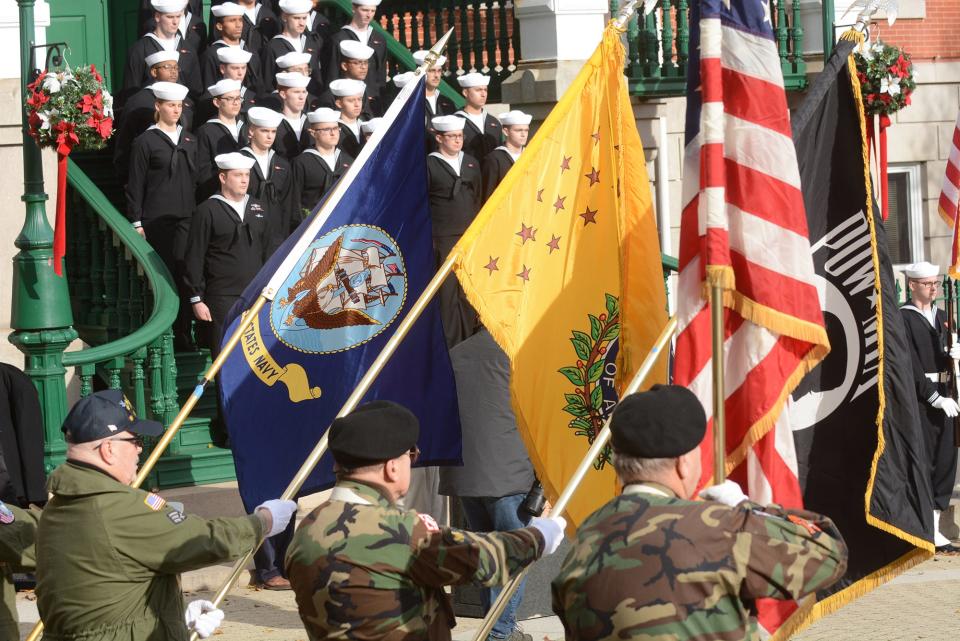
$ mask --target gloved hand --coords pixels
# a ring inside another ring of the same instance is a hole
[[[562,517],[557,516],[553,517],[533,517],[528,525],[538,530],[542,535],[545,541],[545,548],[542,556],[550,555],[558,548],[564,537],[564,530],[566,526],[566,520]]]
[[[199,637],[205,639],[213,635],[222,622],[225,616],[222,610],[216,608],[212,602],[204,600],[197,600],[188,604],[185,613],[185,621],[188,631],[196,631]]]
[[[255,511],[263,509],[269,512],[272,518],[272,526],[269,532],[264,536],[267,538],[274,536],[284,531],[292,518],[296,514],[298,507],[296,501],[276,499],[269,500],[258,506]]]
[[[749,500],[749,497],[745,494],[737,483],[729,479],[720,484],[704,488],[699,494],[701,498],[718,502],[731,507],[735,507],[744,501]]]
[[[960,342],[954,341],[950,348],[948,352],[950,358],[956,361],[960,361]]]
[[[960,413],[960,407],[954,399],[944,396],[940,396],[931,403],[934,408],[942,410],[948,418],[952,418],[958,416]]]

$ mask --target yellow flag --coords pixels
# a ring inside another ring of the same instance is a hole
[[[618,29],[609,25],[602,42],[455,248],[454,268],[467,295],[485,325],[510,358],[512,402],[520,430],[539,477],[551,499],[558,498],[615,404],[621,381],[628,383],[667,322],[666,303],[659,245],[643,152],[623,74],[624,54]],[[568,505],[567,516],[574,527],[618,491],[607,448]],[[666,358],[648,379],[647,385],[666,380]]]

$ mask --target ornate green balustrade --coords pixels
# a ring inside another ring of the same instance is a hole
[[[76,330],[83,341],[92,347],[63,354],[63,365],[76,371],[81,398],[103,388],[122,389],[140,414],[169,425],[178,412],[184,393],[195,385],[197,373],[206,367],[206,353],[175,355],[171,328],[178,311],[178,296],[172,276],[151,246],[140,236],[83,169],[72,161],[68,171],[67,220],[69,241],[66,266]],[[234,473],[230,452],[210,447],[209,418],[215,410],[212,397],[204,402],[170,445],[148,485],[162,487],[233,479]],[[48,433],[44,463],[49,471],[63,460],[65,448],[61,435]],[[85,159],[96,174],[98,157]]]
[[[647,16],[636,16],[629,24],[627,34],[628,52],[626,72],[631,93],[644,97],[684,95],[687,63],[689,58],[690,34],[689,19],[691,0],[660,0],[656,9]],[[786,88],[790,90],[799,90],[806,87],[806,65],[802,55],[804,35],[800,19],[800,0],[770,0],[770,10]],[[613,11],[619,2],[612,0]]]

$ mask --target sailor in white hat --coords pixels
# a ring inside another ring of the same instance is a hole
[[[127,62],[124,74],[124,84],[117,101],[122,104],[138,90],[150,82],[149,66],[145,60],[147,56],[160,51],[179,52],[179,82],[188,87],[192,98],[198,98],[203,89],[197,54],[198,46],[205,38],[205,29],[202,38],[192,45],[180,30],[188,0],[151,0],[154,21],[151,29],[131,45],[127,53]],[[194,28],[203,27],[203,22],[196,22],[194,15],[192,21]],[[191,35],[196,31],[187,30]]]
[[[309,16],[313,8],[313,0],[280,0],[279,4],[280,12],[281,32],[270,39],[263,54],[265,71],[268,78],[277,73],[278,69],[276,59],[290,52],[306,53],[310,56],[308,65],[311,82],[308,90],[314,94],[319,94],[323,86],[320,61],[321,41],[316,33],[307,29]]]
[[[268,213],[263,204],[248,195],[250,171],[256,160],[245,154],[232,152],[218,155],[214,159],[219,187],[216,192],[198,206],[191,223],[185,251],[183,278],[188,299],[204,343],[214,355],[218,354],[226,316],[233,304],[254,277],[275,248],[274,238]]]
[[[381,90],[386,84],[386,42],[383,36],[375,31],[371,23],[375,16],[380,0],[353,0],[351,21],[331,36],[329,56],[324,62],[325,66],[324,74],[327,84],[343,75],[341,64],[343,55],[339,43],[346,41],[355,41],[374,50],[369,59],[367,81]]]
[[[276,236],[275,243],[280,244],[296,228],[291,216],[297,211],[290,199],[293,179],[291,162],[276,152],[273,148],[278,128],[283,120],[283,114],[264,107],[254,106],[248,112],[246,118],[248,144],[240,150],[255,160],[250,173],[249,194],[261,202],[268,212],[268,217],[274,222],[273,231]]]
[[[958,551],[940,531],[940,513],[948,507],[952,495],[957,464],[957,452],[953,437],[953,422],[960,412],[960,407],[954,399],[947,383],[947,373],[953,371],[955,361],[960,359],[960,344],[947,330],[947,316],[935,303],[942,280],[941,269],[928,262],[918,262],[904,269],[910,300],[900,308],[914,362],[922,367],[923,377],[915,376],[924,435],[928,437],[927,450],[931,454],[934,513],[933,518],[935,545],[938,551]]]
[[[280,100],[278,111],[283,114],[283,119],[278,128],[276,141],[273,147],[290,162],[304,149],[308,147],[311,143],[306,127],[306,107],[308,99],[307,86],[309,82],[309,78],[297,72],[282,72],[276,74],[277,94]]]
[[[479,161],[462,151],[465,119],[457,115],[434,116],[431,123],[438,149],[427,156],[428,188],[435,252],[440,260],[444,260],[480,210],[482,182]],[[451,347],[474,334],[478,328],[478,318],[455,279],[448,279],[439,292],[441,316],[447,345]]]
[[[367,87],[362,81],[349,79],[338,79],[331,82],[329,89],[334,98],[335,106],[340,112],[341,135],[339,145],[341,149],[354,158],[358,156],[363,145],[363,140],[360,128],[365,94]]]
[[[383,121],[383,117],[376,117],[361,123],[361,130],[364,137],[365,143],[381,125]]]
[[[266,88],[260,57],[243,37],[246,27],[245,8],[234,2],[225,2],[210,8],[215,21],[211,29],[218,38],[211,43],[201,56],[201,72],[204,84],[208,86],[225,77],[238,79],[255,94],[262,93]],[[227,65],[243,65],[243,77],[237,77],[237,71],[230,75],[222,68]],[[222,49],[226,59],[221,53]]]
[[[373,49],[355,40],[342,40],[338,45],[341,52],[340,65],[341,71],[339,80],[343,79],[360,81],[364,83],[363,106],[361,112],[361,118],[368,119],[381,115],[383,111],[383,103],[381,99],[381,88],[368,77],[369,62],[374,52]],[[320,95],[318,105],[337,109],[336,98],[328,85],[327,91]]]
[[[241,94],[242,84],[236,80],[223,79],[207,88],[207,92],[212,98],[213,104],[217,111],[216,115],[205,122],[196,131],[199,145],[198,156],[198,199],[203,200],[212,195],[219,189],[215,159],[219,155],[240,151],[247,143],[247,134],[244,122],[240,115],[243,99]]]
[[[477,158],[480,162],[495,148],[500,145],[502,137],[502,130],[501,123],[492,115],[488,113],[485,108],[487,101],[490,76],[474,72],[462,75],[457,79],[466,102],[465,106],[455,113],[464,117],[467,121],[464,132],[464,150]]]
[[[494,149],[481,163],[483,179],[483,202],[487,200],[519,157],[524,147],[527,143],[532,116],[521,111],[514,110],[499,115],[498,119],[501,123],[504,135],[504,144]]]
[[[354,161],[354,157],[338,147],[341,135],[340,112],[326,107],[322,107],[308,113],[308,126],[314,145],[303,152],[293,163],[294,183],[293,198],[303,217],[309,216],[332,187],[343,175]]]

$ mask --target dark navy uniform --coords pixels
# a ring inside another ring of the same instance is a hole
[[[237,138],[226,124],[216,119],[210,119],[197,129],[198,148],[197,161],[198,187],[197,200],[205,200],[220,190],[218,175],[218,170],[215,160],[216,156],[223,154],[240,151],[247,143],[247,133],[245,125],[242,120],[237,120]]]
[[[368,120],[373,118],[382,116],[385,110],[385,106],[380,94],[379,86],[365,81],[366,87],[363,97],[363,107],[360,116],[361,120]],[[318,97],[317,101],[318,107],[325,107],[336,110],[339,110],[335,102],[337,98],[328,88]]]
[[[272,83],[265,78],[258,54],[250,48],[245,41],[241,41],[241,48],[251,53],[251,57],[247,64],[247,72],[242,84],[256,94],[272,89]],[[210,45],[202,55],[200,67],[202,81],[204,88],[213,85],[223,77],[219,69],[221,63],[217,55],[218,49],[229,45],[222,40],[218,40]]]
[[[435,254],[438,266],[445,260],[454,246],[472,222],[481,206],[482,180],[479,162],[471,156],[461,152],[459,173],[436,152],[427,156],[427,166],[429,182],[429,197]],[[439,295],[442,322],[448,348],[475,334],[479,327],[477,314],[470,305],[456,278],[448,278],[442,286]]]
[[[273,147],[277,152],[284,156],[287,160],[291,160],[297,156],[305,149],[312,146],[313,142],[308,132],[308,127],[306,115],[302,113],[301,118],[302,125],[299,136],[286,118],[283,119],[278,127],[275,141]]]
[[[952,495],[957,465],[957,453],[953,433],[953,420],[947,417],[944,412],[929,403],[939,395],[951,396],[946,383],[946,372],[953,366],[947,351],[948,336],[945,313],[936,307],[933,324],[918,308],[906,303],[900,309],[906,329],[914,365],[914,375],[920,409],[920,417],[927,440],[927,448],[932,467],[932,481],[935,509],[946,510]]]
[[[259,201],[247,196],[242,220],[230,204],[214,196],[199,205],[191,221],[184,259],[184,284],[191,304],[202,301],[208,306],[213,320],[208,344],[213,352],[218,352],[225,318],[234,302],[256,275],[274,248],[267,211]]]
[[[123,88],[120,95],[122,102],[141,88],[150,84],[153,80],[149,73],[149,68],[144,58],[165,49],[152,34],[147,34],[136,41],[129,49],[127,55],[127,63],[124,74]],[[188,88],[191,97],[195,99],[203,92],[203,88],[197,52],[178,34],[176,38],[176,49],[179,54],[178,64],[180,69],[179,82]]]
[[[311,71],[311,80],[307,90],[318,95],[324,87],[323,77],[320,70],[320,54],[321,44],[315,35],[306,31],[300,38],[301,45],[300,52],[310,55],[309,67]],[[298,51],[288,39],[281,35],[276,35],[267,42],[263,55],[264,76],[270,83],[275,82],[275,75],[280,70],[276,63],[276,59],[294,51]]]
[[[483,188],[482,201],[486,202],[503,179],[515,162],[513,157],[506,147],[502,146],[493,150],[481,163]]]
[[[485,157],[497,147],[501,145],[502,139],[502,126],[498,119],[489,113],[485,113],[483,130],[479,130],[464,110],[460,110],[455,114],[464,118],[466,122],[463,130],[464,140],[463,151],[482,162]]]
[[[263,173],[260,163],[256,162],[251,169],[248,193],[262,204],[267,210],[275,245],[282,243],[296,228],[300,220],[299,210],[293,197],[293,184],[294,178],[291,162],[271,149],[267,165],[267,176]],[[257,159],[250,147],[246,147],[240,152]]]
[[[353,158],[357,158],[361,151],[365,142],[361,131],[359,138],[347,124],[340,122],[340,139],[337,147]],[[358,119],[357,123],[359,132],[360,119]]]
[[[129,170],[130,154],[134,139],[154,124],[155,105],[156,97],[148,86],[135,93],[128,99],[118,117],[115,133],[112,141],[114,166],[121,185],[125,184]],[[194,102],[186,97],[183,101],[183,110],[180,119],[180,123],[185,130],[192,130],[195,113]]]
[[[315,149],[308,149],[295,159],[293,163],[293,201],[298,211],[297,225],[304,218],[304,210],[311,212],[333,186],[343,175],[354,161],[354,157],[349,154],[337,149],[333,170]]]

